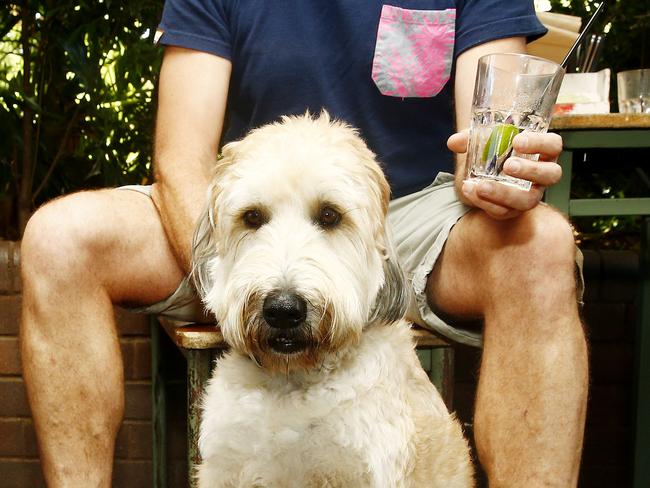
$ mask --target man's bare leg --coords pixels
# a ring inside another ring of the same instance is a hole
[[[548,208],[541,206],[514,220],[496,221],[477,210],[463,218],[452,231],[441,260],[429,278],[429,295],[437,307],[452,315],[485,317],[484,344],[474,419],[474,433],[480,460],[488,475],[490,487],[576,487],[582,446],[588,384],[587,347],[577,309],[574,270],[575,251],[571,229],[561,216]]]
[[[150,199],[133,191],[109,190],[80,193],[59,199],[41,208],[29,222],[22,243],[23,301],[21,340],[24,375],[36,429],[45,478],[49,487],[110,487],[115,438],[122,419],[124,406],[123,367],[113,315],[113,303],[155,303],[172,293],[182,276],[167,243],[155,209]]]

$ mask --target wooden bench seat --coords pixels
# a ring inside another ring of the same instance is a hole
[[[174,321],[160,317],[158,320],[174,343],[181,349],[226,349],[227,345],[218,326],[209,324],[192,324]],[[449,343],[431,332],[418,326],[413,326],[417,347],[447,347]]]

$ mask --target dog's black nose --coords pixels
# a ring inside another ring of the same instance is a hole
[[[291,329],[299,326],[305,321],[307,313],[307,305],[305,300],[294,293],[284,292],[276,292],[268,295],[264,301],[262,313],[264,318],[270,327],[281,329]]]

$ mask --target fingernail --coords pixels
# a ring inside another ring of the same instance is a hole
[[[480,194],[485,195],[489,195],[493,193],[494,191],[494,184],[490,182],[484,182],[479,185],[478,189]]]
[[[521,164],[517,161],[511,159],[508,164],[508,169],[510,173],[514,173],[514,174],[518,173],[521,168]]]
[[[527,136],[523,135],[519,135],[517,142],[520,149],[524,150],[528,148],[529,140],[529,138]]]
[[[466,180],[463,183],[462,188],[461,188],[464,195],[469,196],[471,195],[473,189],[476,184],[475,182]]]

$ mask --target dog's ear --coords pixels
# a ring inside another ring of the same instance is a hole
[[[409,289],[406,278],[402,270],[397,261],[396,255],[393,249],[389,239],[385,236],[383,268],[384,274],[384,281],[376,296],[369,318],[368,323],[373,323],[377,322],[386,323],[391,323],[403,318],[406,314],[410,299]]]
[[[403,272],[397,261],[397,256],[395,252],[385,223],[389,205],[390,195],[390,188],[385,176],[373,153],[361,142],[363,146],[359,151],[362,161],[364,161],[374,199],[378,204],[369,218],[384,223],[377,226],[375,240],[377,248],[383,259],[383,267],[384,281],[375,299],[370,315],[368,323],[378,322],[389,323],[397,321],[405,316],[410,299],[410,290]]]

